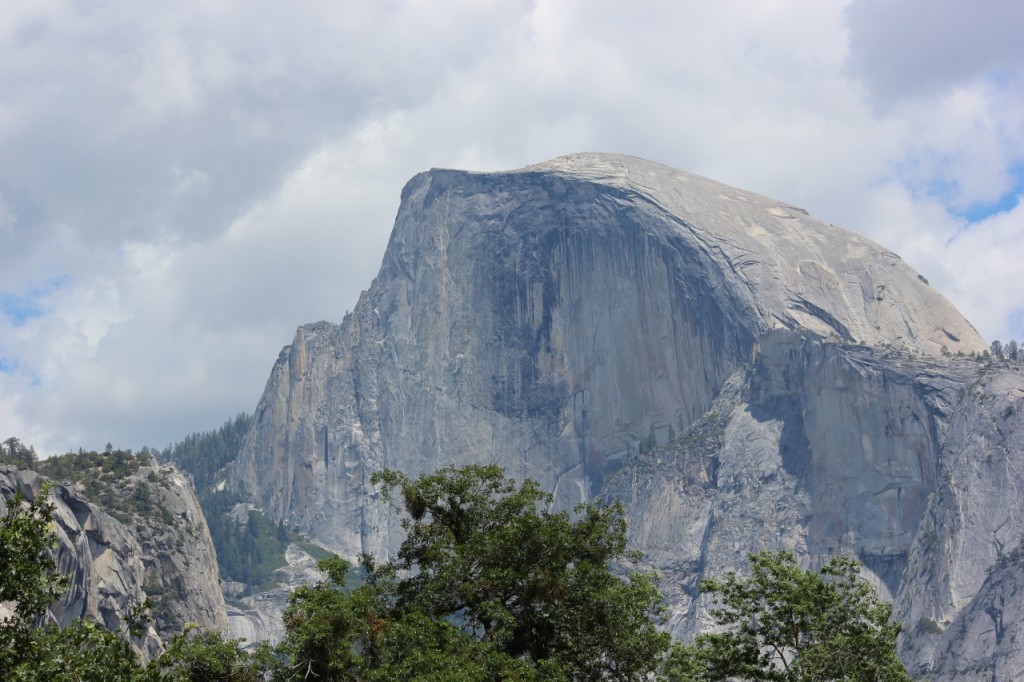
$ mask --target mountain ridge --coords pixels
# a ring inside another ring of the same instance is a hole
[[[946,661],[940,632],[974,611],[965,606],[981,596],[985,570],[999,558],[986,538],[1023,534],[1015,468],[1008,464],[999,473],[970,466],[969,449],[994,461],[1017,462],[1022,458],[1024,381],[1016,368],[986,367],[948,355],[981,353],[988,347],[966,319],[898,256],[862,237],[825,224],[781,202],[628,156],[580,154],[509,172],[427,171],[407,182],[380,273],[341,323],[304,325],[278,357],[238,459],[229,468],[228,483],[274,518],[347,556],[385,556],[396,549],[402,529],[369,480],[375,471],[394,467],[413,477],[449,464],[500,463],[514,479],[532,478],[554,494],[559,509],[618,490],[631,523],[631,537],[663,577],[676,636],[690,637],[707,623],[707,606],[693,590],[701,578],[744,565],[746,551],[791,548],[805,565],[818,565],[835,551],[857,555],[908,626],[900,650],[915,674],[938,674]],[[708,451],[679,467],[633,466],[703,422],[709,425]],[[1002,398],[972,401],[972,390],[986,377],[1004,387]],[[981,500],[952,490],[961,478],[993,493]],[[956,552],[925,551],[930,531],[961,548]],[[1024,672],[1024,660],[1010,656],[1008,664]]]

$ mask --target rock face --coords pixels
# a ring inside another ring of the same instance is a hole
[[[288,599],[292,591],[303,585],[313,585],[327,577],[316,568],[316,559],[296,545],[290,544],[285,553],[286,565],[274,572],[278,583],[276,588],[254,595],[241,597],[239,601],[243,606],[230,606],[228,610],[229,636],[233,639],[242,639],[250,646],[260,642],[278,643],[285,637],[283,614],[288,605]],[[243,589],[244,585],[237,583],[238,588]]]
[[[249,495],[265,512],[347,555],[389,553],[400,539],[396,523],[369,482],[371,474],[387,466],[415,476],[451,463],[498,462],[515,478],[532,477],[554,493],[562,508],[597,495],[627,504],[633,543],[662,575],[676,635],[689,636],[706,621],[695,587],[702,577],[744,565],[746,551],[787,546],[810,566],[841,550],[858,555],[908,627],[900,651],[917,672],[939,669],[950,650],[941,633],[986,607],[968,608],[985,590],[986,572],[1023,537],[1014,469],[1021,460],[1021,375],[950,355],[985,351],[986,344],[965,319],[898,256],[859,236],[821,223],[796,207],[631,157],[582,153],[508,173],[432,170],[409,181],[380,273],[342,324],[304,325],[278,359],[228,485]]]
[[[194,622],[205,630],[227,631],[227,614],[219,586],[216,556],[201,509],[185,477],[171,467],[142,467],[120,484],[127,488],[146,481],[154,498],[154,505],[168,515],[160,520],[135,517],[124,523],[85,499],[73,486],[56,484],[49,495],[55,506],[55,533],[59,542],[56,556],[59,572],[71,576],[71,585],[63,597],[50,608],[50,616],[62,626],[79,617],[92,618],[113,631],[125,631],[125,617],[148,597],[153,602],[153,623],[143,639],[135,644],[146,659],[158,655],[171,635],[181,632],[186,622]],[[6,501],[19,489],[28,500],[36,499],[46,479],[36,473],[0,464],[0,493]]]
[[[919,671],[937,670],[934,679],[966,679],[963,675],[995,680],[1024,678],[1024,655],[1013,639],[1023,622],[1020,610],[1024,544],[1024,376],[1020,366],[1009,368],[996,365],[968,375],[942,427],[941,475],[914,539],[900,592],[896,598],[895,615],[907,627],[901,642],[901,655]]]

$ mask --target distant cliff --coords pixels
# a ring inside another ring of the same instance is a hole
[[[788,204],[635,158],[582,153],[507,173],[431,170],[408,182],[380,273],[342,323],[304,325],[276,362],[229,482],[274,518],[349,556],[387,553],[396,547],[401,531],[368,479],[383,467],[399,468],[412,477],[451,463],[498,462],[515,478],[536,478],[564,509],[596,495],[626,503],[633,543],[662,575],[675,635],[689,637],[707,622],[703,604],[694,597],[699,579],[743,564],[746,551],[786,546],[810,566],[839,551],[858,556],[906,624],[900,652],[916,674],[946,675],[966,658],[1024,675],[1024,658],[1001,639],[958,652],[953,629],[982,628],[996,593],[1016,586],[1014,550],[1023,536],[1020,490],[1024,382],[1017,367],[980,364],[963,356],[984,351],[987,345],[960,313],[897,256],[863,237],[824,224]]]
[[[227,615],[219,584],[216,555],[200,508],[186,478],[172,467],[141,463],[149,458],[128,456],[129,464],[112,468],[99,454],[91,466],[83,459],[72,468],[64,467],[67,479],[56,475],[50,495],[55,507],[58,571],[70,576],[71,586],[61,599],[51,607],[50,616],[62,626],[79,617],[90,617],[114,631],[125,631],[125,617],[148,597],[152,603],[152,624],[141,645],[141,652],[149,659],[160,653],[171,637],[192,621],[205,630],[227,631]],[[6,500],[19,490],[30,500],[37,498],[47,478],[33,471],[21,470],[9,465],[0,465],[0,494]],[[104,498],[102,506],[85,497],[87,493],[93,498]],[[39,467],[59,468],[48,460]]]

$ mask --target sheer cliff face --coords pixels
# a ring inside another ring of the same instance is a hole
[[[49,495],[55,507],[53,530],[58,540],[56,561],[60,573],[70,576],[70,588],[50,607],[49,616],[61,626],[81,617],[93,619],[114,632],[125,632],[130,611],[149,597],[154,604],[152,624],[143,638],[133,643],[147,660],[159,654],[172,635],[179,633],[187,622],[195,622],[204,630],[227,631],[227,614],[220,589],[216,555],[201,509],[184,476],[169,467],[143,467],[131,477],[146,482],[151,473],[160,480],[151,486],[155,505],[171,516],[166,521],[138,518],[128,526],[82,498],[75,488],[56,484]],[[6,500],[20,490],[28,500],[37,498],[46,479],[32,471],[24,471],[0,464],[0,496]]]
[[[965,514],[949,483],[978,474],[966,463],[989,413],[988,402],[970,414],[969,388],[977,380],[978,364],[944,359],[942,353],[982,351],[986,344],[956,310],[898,257],[865,239],[821,223],[799,209],[692,175],[628,157],[584,153],[505,174],[432,170],[409,181],[380,274],[343,323],[304,325],[278,359],[230,481],[270,513],[347,554],[388,552],[399,540],[396,525],[368,480],[373,472],[392,466],[414,476],[450,463],[499,462],[516,478],[532,477],[554,492],[561,507],[598,494],[626,502],[634,543],[664,576],[676,634],[692,633],[705,616],[694,596],[699,578],[745,563],[745,551],[788,546],[812,565],[836,550],[857,553],[881,587],[913,619],[922,583],[907,579],[922,567],[923,528],[945,526],[948,514]],[[929,610],[939,629],[951,623],[980,589],[989,557],[967,560],[976,537],[956,530],[961,549],[950,552],[942,570],[955,606]],[[914,664],[927,669],[942,647],[933,642]],[[997,501],[984,501],[993,525],[1008,517]],[[991,483],[1004,508],[1020,502]],[[1006,459],[1020,461],[1020,439],[1006,447]],[[640,454],[640,442],[653,436],[660,448]]]
[[[377,506],[364,504],[371,472],[390,465],[415,476],[451,462],[502,461],[516,477],[531,476],[556,491],[562,504],[570,505],[593,494],[644,436],[688,424],[706,410],[725,377],[749,359],[760,321],[749,313],[735,273],[715,263],[721,256],[701,241],[700,235],[650,200],[623,189],[542,171],[487,175],[435,170],[409,182],[380,275],[341,325],[318,324],[301,328],[293,345],[282,353],[257,412],[257,421],[235,471],[234,484],[247,490],[271,513],[346,551],[383,552],[393,541]]]

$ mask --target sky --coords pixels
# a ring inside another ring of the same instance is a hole
[[[1024,3],[995,0],[720,0],[548,0],[278,1],[261,0],[93,1],[5,0],[0,6],[0,439],[15,435],[45,455],[80,448],[163,446],[255,407],[277,354],[304,322],[341,320],[378,271],[405,181],[429,167],[508,170],[573,152],[600,151],[636,155],[801,206],[821,220],[859,232],[895,251],[949,298],[988,340],[1024,339],[1024,154]]]

